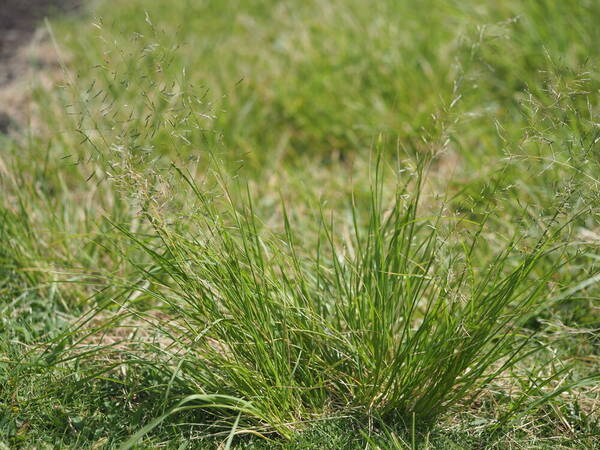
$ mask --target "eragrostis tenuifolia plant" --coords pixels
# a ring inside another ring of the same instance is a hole
[[[116,224],[123,234],[145,253],[150,263],[138,266],[139,280],[114,301],[121,305],[116,320],[143,319],[143,338],[135,360],[167,373],[166,394],[190,395],[178,409],[197,408],[237,411],[246,423],[265,426],[287,437],[301,423],[333,411],[376,417],[394,417],[428,426],[454,406],[470,402],[489,384],[533,350],[520,326],[548,297],[547,283],[561,259],[530,276],[538,262],[561,249],[552,246],[561,227],[552,222],[534,236],[513,238],[502,251],[489,250],[489,263],[484,269],[471,266],[470,257],[475,249],[484,245],[485,216],[480,223],[443,216],[420,217],[419,204],[426,168],[419,162],[409,175],[403,170],[391,195],[385,193],[380,160],[373,173],[368,206],[363,210],[350,201],[349,222],[320,211],[314,244],[308,246],[282,204],[283,228],[278,232],[264,230],[250,200],[240,201],[235,182],[218,171],[219,195],[181,170],[174,168],[189,193],[190,213],[178,221],[149,206],[141,211],[153,228],[150,233],[137,234]]]
[[[72,108],[79,132],[90,145],[99,173],[118,187],[117,192],[132,195],[144,221],[139,227],[111,219],[127,242],[123,263],[131,268],[125,280],[104,273],[107,284],[124,288],[111,298],[120,308],[102,310],[110,319],[82,343],[93,347],[77,357],[97,355],[99,339],[116,323],[137,329],[123,365],[135,363],[164,377],[165,383],[159,387],[168,403],[181,402],[173,411],[200,409],[289,437],[303,422],[333,414],[391,418],[429,426],[458,404],[467,404],[537,347],[521,325],[550,298],[550,279],[568,255],[557,239],[567,221],[559,211],[530,228],[515,226],[513,237],[491,238],[485,222],[493,211],[480,204],[469,220],[449,214],[443,204],[436,210],[434,202],[421,206],[429,168],[422,154],[397,172],[395,184],[385,177],[390,158],[378,149],[370,178],[365,175],[361,193],[349,196],[346,208],[308,205],[313,214],[294,217],[301,206],[284,201],[271,213],[279,218],[280,228],[265,225],[256,204],[256,185],[247,185],[213,154],[216,133],[206,131],[207,107],[202,91],[191,87],[183,70],[177,83],[163,75],[173,50],[140,40],[135,42],[141,55],[136,66],[117,49],[105,56],[106,66],[99,67],[100,81],[83,90],[73,85],[76,98]],[[179,163],[186,169],[168,168],[174,153],[184,160],[191,155],[205,157],[200,163]],[[430,134],[442,144],[423,147],[445,148],[447,124],[438,124],[440,132]],[[105,365],[104,371],[120,364],[118,360]]]

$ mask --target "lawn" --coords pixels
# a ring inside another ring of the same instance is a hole
[[[598,448],[600,444],[600,35],[600,3],[593,1],[479,1],[337,0],[318,1],[104,0],[86,3],[78,13],[43,22],[27,62],[30,75],[18,88],[14,126],[0,141],[0,448],[247,448],[251,449],[472,448]]]

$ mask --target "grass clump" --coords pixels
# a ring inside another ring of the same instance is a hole
[[[456,217],[420,217],[419,203],[425,169],[420,165],[403,174],[391,193],[384,194],[381,161],[377,163],[365,212],[352,203],[347,212],[351,220],[345,223],[327,215],[323,210],[313,216],[319,222],[312,247],[301,235],[282,204],[283,228],[279,232],[266,230],[255,213],[251,199],[236,201],[224,174],[219,174],[221,197],[199,185],[177,168],[195,204],[182,224],[167,220],[154,208],[141,209],[153,230],[140,236],[120,226],[119,230],[148,256],[149,266],[139,266],[139,280],[117,300],[124,321],[136,315],[144,319],[142,328],[155,330],[151,351],[160,358],[134,357],[170,374],[167,389],[177,391],[183,399],[177,411],[196,408],[237,411],[248,424],[289,437],[302,423],[333,414],[370,417],[429,427],[456,406],[472,403],[486,388],[540,345],[530,345],[533,333],[522,331],[526,321],[551,297],[547,289],[550,278],[570,257],[556,239],[563,227],[553,222],[529,235],[514,235],[505,247],[490,254],[485,268],[473,268],[472,258],[478,246],[484,246],[485,216],[480,223]],[[139,343],[141,355],[149,354],[143,338]],[[510,411],[500,421],[509,420]]]

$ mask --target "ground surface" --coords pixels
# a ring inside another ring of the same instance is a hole
[[[78,0],[4,0],[0,12],[0,60],[3,60],[15,54],[19,47],[25,44],[35,30],[40,20],[58,13],[63,13],[73,9],[79,3]]]
[[[6,89],[10,91],[10,84],[24,76],[28,68],[23,56],[18,55],[28,43],[44,18],[67,13],[74,11],[80,5],[80,0],[5,0],[0,9],[0,90]],[[11,105],[5,104],[12,99],[0,93],[0,97],[4,100],[0,106],[0,133],[6,133],[16,120],[11,110]]]

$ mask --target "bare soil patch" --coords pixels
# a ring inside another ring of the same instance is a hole
[[[23,86],[19,81],[23,80],[28,70],[27,56],[23,54],[26,46],[32,39],[42,20],[46,17],[51,17],[56,14],[74,11],[80,4],[82,0],[0,0],[0,134],[6,133],[19,122],[18,111],[22,105],[23,97]]]
[[[18,48],[22,45],[26,43],[34,31],[40,20],[51,15],[72,10],[78,6],[80,0],[2,0],[2,5],[0,8],[0,64],[5,65],[7,59],[14,55]]]

